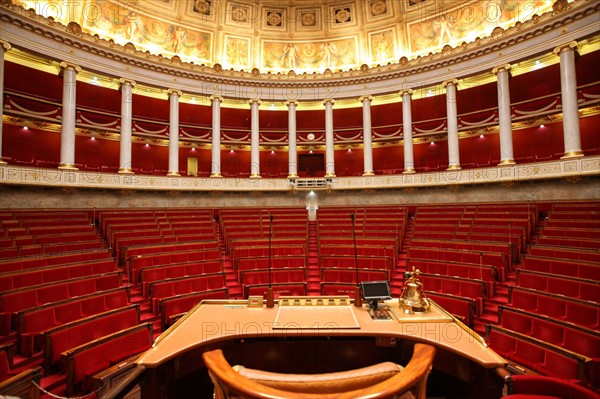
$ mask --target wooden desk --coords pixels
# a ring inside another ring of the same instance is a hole
[[[505,365],[506,361],[486,346],[481,338],[433,303],[430,312],[411,315],[403,314],[399,308],[397,299],[385,302],[392,316],[392,320],[373,320],[366,305],[362,308],[353,307],[349,300],[337,298],[335,303],[328,305],[317,302],[320,297],[302,297],[294,303],[280,304],[271,309],[247,307],[247,300],[207,300],[198,305],[158,338],[153,347],[138,359],[137,363],[146,367],[146,377],[141,385],[142,399],[185,397],[192,394],[196,397],[209,397],[212,387],[200,355],[207,350],[222,348],[230,362],[267,370],[308,373],[335,371],[364,366],[385,360],[405,363],[410,357],[414,343],[423,342],[436,346],[437,352],[431,379],[447,386],[444,395],[451,399],[453,390],[460,392],[460,398],[476,397],[500,398],[502,385],[495,377],[495,368]]]

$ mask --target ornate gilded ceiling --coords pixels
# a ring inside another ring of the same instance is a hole
[[[375,0],[325,1],[303,0],[286,1],[210,0],[156,0],[134,1],[99,0],[63,1],[32,1],[12,0],[15,4],[34,9],[37,14],[54,19],[66,25],[75,21],[86,32],[122,45],[132,44],[136,49],[171,58],[177,56],[183,61],[210,66],[218,64],[227,69],[250,71],[255,68],[262,72],[286,72],[305,73],[357,69],[363,65],[372,66],[398,63],[402,57],[411,58],[441,51],[444,46],[456,47],[490,35],[495,28],[506,29],[552,9],[553,0],[472,0],[468,1],[412,0]]]

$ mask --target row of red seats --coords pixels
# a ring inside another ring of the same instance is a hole
[[[240,271],[258,269],[266,269],[270,267],[274,269],[287,268],[306,268],[307,264],[306,256],[301,255],[299,256],[282,256],[272,257],[271,259],[263,257],[249,257],[236,259],[234,266],[233,264],[235,270]],[[239,280],[239,274],[238,276],[238,282]]]
[[[428,291],[444,294],[448,294],[469,299],[475,303],[475,314],[479,316],[483,315],[485,298],[489,298],[486,294],[486,287],[484,282],[480,280],[474,280],[450,276],[434,275],[421,273],[419,278]]]
[[[523,257],[521,265],[522,269],[542,272],[559,275],[575,277],[600,281],[600,263],[588,263],[584,261],[575,261],[526,255]]]
[[[148,297],[150,284],[154,282],[189,276],[218,273],[223,271],[223,266],[221,262],[216,260],[198,262],[196,261],[148,267],[141,268],[139,271],[139,275],[141,283],[143,296]]]
[[[533,313],[548,316],[558,320],[563,320],[581,326],[598,330],[600,329],[600,304],[595,302],[578,300],[578,299],[562,295],[539,291],[535,289],[526,288],[515,286],[510,286],[508,297],[509,301],[508,306],[524,310]]]
[[[559,350],[553,346],[519,333],[511,331],[495,325],[488,325],[486,333],[486,341],[492,349],[505,358],[515,362],[533,371],[543,375],[559,378],[577,383],[586,381],[586,359],[568,354],[568,352]],[[521,372],[526,372],[525,368]]]
[[[566,247],[546,246],[537,244],[528,249],[528,255],[535,256],[539,256],[547,258],[555,258],[575,260],[590,262],[594,262],[600,264],[600,251],[594,250],[575,249]]]
[[[473,328],[475,317],[475,301],[469,298],[445,293],[438,292],[426,291],[426,295],[428,298],[433,300],[445,310],[454,316],[459,318],[462,322],[470,328]]]
[[[65,254],[45,256],[36,256],[19,259],[0,261],[0,271],[3,273],[20,270],[50,266],[84,262],[88,261],[112,258],[106,249],[95,250],[82,252]]]
[[[247,285],[265,284],[272,283],[306,282],[306,268],[283,268],[281,269],[272,269],[269,273],[269,269],[257,269],[240,271],[240,283],[243,287]]]
[[[319,265],[323,268],[349,268],[349,269],[357,267],[361,269],[379,269],[391,271],[394,267],[393,258],[384,256],[360,256],[349,255],[328,255],[319,257]]]
[[[477,242],[477,241],[500,244],[508,244],[512,246],[512,251],[513,261],[517,261],[519,256],[525,247],[524,235],[520,234],[515,234],[515,232],[508,233],[486,232],[488,233],[472,232],[448,231],[414,231],[413,233],[411,242],[417,240],[426,239],[424,240],[446,241],[450,240],[461,241]]]
[[[484,241],[480,242],[470,241],[462,241],[458,240],[450,241],[444,241],[421,239],[411,239],[411,247],[413,247],[447,249],[455,249],[466,250],[471,252],[488,253],[496,253],[504,255],[506,262],[506,266],[508,270],[512,270],[512,260],[519,260],[519,255],[508,242],[504,243],[499,243]]]
[[[133,283],[136,284],[140,282],[139,275],[139,269],[147,267],[196,261],[221,260],[221,254],[218,248],[212,249],[198,250],[152,254],[148,254],[132,258],[130,260],[127,264],[128,266],[128,272]]]
[[[17,324],[16,328],[17,338],[16,342],[18,351],[25,356],[32,356],[35,351],[40,349],[39,342],[34,341],[36,334],[47,329],[61,325],[81,318],[95,315],[106,311],[123,307],[129,303],[129,295],[127,287],[121,287],[94,293],[48,304],[20,311],[17,315]]]
[[[582,327],[571,325],[562,321],[558,321],[547,316],[532,314],[526,311],[503,306],[499,310],[499,325],[503,327],[522,334],[539,339],[570,351],[587,357],[593,360],[597,367],[600,361],[600,332]]]
[[[246,298],[253,296],[260,296],[266,299],[268,287],[271,286],[275,298],[279,298],[281,296],[307,296],[307,282],[288,282],[285,283],[260,284],[246,285],[244,288],[244,294]]]
[[[112,272],[105,274],[74,279],[66,280],[59,283],[53,283],[0,293],[0,335],[8,335],[16,323],[15,317],[17,312],[27,309],[37,307],[51,302],[55,302],[96,292],[121,287],[121,272]]]
[[[574,278],[572,277],[560,276],[547,273],[517,269],[516,280],[519,287],[530,288],[551,293],[564,295],[571,298],[575,298],[600,303],[600,281]]]
[[[115,262],[111,259],[100,260],[62,266],[49,266],[37,269],[29,269],[15,272],[3,273],[0,277],[0,291],[5,291],[69,279],[112,272],[117,270]]]
[[[355,269],[323,268],[321,270],[321,281],[328,283],[334,282],[337,283],[352,283],[356,284],[357,272]],[[389,272],[386,270],[358,269],[358,276],[359,282],[364,281],[374,281],[389,280]]]
[[[160,302],[162,299],[195,292],[206,292],[226,288],[226,282],[224,273],[213,273],[204,275],[188,276],[150,283],[148,289],[148,293],[151,300],[151,308],[154,313],[158,314],[160,307]]]
[[[503,282],[505,279],[504,271],[507,263],[506,257],[502,254],[492,252],[474,251],[455,249],[447,249],[420,247],[411,247],[407,248],[407,258],[413,260],[442,261],[484,266],[486,265],[494,268],[495,272],[493,277],[496,281]],[[461,274],[462,277],[467,277]]]
[[[44,369],[48,373],[57,371],[60,365],[61,357],[62,353],[77,347],[121,330],[138,325],[140,318],[140,310],[139,305],[134,304],[123,307],[107,311],[94,315],[78,319],[68,323],[45,330],[40,333],[43,346]]]
[[[95,374],[113,365],[117,365],[127,359],[140,354],[150,348],[153,342],[153,336],[152,323],[143,323],[114,333],[62,353],[62,361],[65,365],[66,373],[66,395],[71,396],[78,392],[88,392],[92,390],[92,379]]]
[[[228,299],[229,296],[227,288],[201,292],[194,292],[161,299],[158,304],[159,312],[161,319],[161,323],[163,331],[191,309],[205,299]]]
[[[379,257],[389,257],[394,265],[396,263],[397,251],[395,247],[391,247],[370,245],[337,245],[333,244],[331,245],[320,245],[318,253],[320,257],[327,256],[353,256],[355,255],[363,257],[368,257],[372,256]]]
[[[215,241],[215,234],[198,234],[194,233],[184,234],[160,233],[153,232],[145,235],[124,238],[117,240],[116,245],[113,249],[120,265],[126,265],[126,260],[130,258],[127,254],[129,250],[141,247],[154,245],[159,246],[163,244],[167,245],[171,244],[175,245],[204,241]],[[219,245],[215,243],[214,247],[219,247]]]

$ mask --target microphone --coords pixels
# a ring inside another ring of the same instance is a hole
[[[354,303],[355,307],[362,307],[362,300],[361,291],[359,283],[359,272],[358,268],[357,247],[356,243],[355,224],[355,213],[350,214],[352,222],[352,228],[354,248],[355,265],[356,277],[356,281],[355,294]]]
[[[272,279],[271,275],[272,271],[272,266],[271,243],[273,229],[272,226],[273,220],[273,216],[271,213],[269,216],[269,226],[268,249],[268,284],[266,303],[267,308],[274,308],[274,295],[272,285]]]

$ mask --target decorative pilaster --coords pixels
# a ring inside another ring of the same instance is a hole
[[[333,105],[336,101],[333,99],[326,99],[322,102],[325,106],[325,133],[326,155],[326,170],[325,177],[335,177],[334,146],[333,118]]]
[[[288,148],[288,177],[289,179],[298,177],[297,170],[297,140],[296,117],[296,108],[298,105],[298,101],[294,100],[289,100],[285,103],[288,107],[288,135],[289,139]]]
[[[407,89],[399,92],[402,98],[403,133],[404,147],[404,167],[403,174],[415,174],[414,163],[414,159],[412,135],[412,97],[413,89]]]
[[[447,170],[461,170],[459,150],[458,125],[456,95],[458,80],[452,79],[442,83],[442,85],[446,90],[447,122],[448,148],[449,164]]]
[[[60,66],[63,77],[62,115],[61,122],[61,136],[60,159],[59,169],[74,170],[78,170],[75,166],[75,135],[76,113],[76,74],[82,70],[80,66],[63,61]]]
[[[214,95],[210,97],[212,105],[212,159],[211,168],[212,168],[210,177],[222,177],[221,170],[221,158],[220,139],[221,133],[220,106],[223,99],[221,96]]]
[[[251,107],[251,170],[250,179],[256,179],[261,178],[260,171],[260,146],[259,123],[259,107],[261,103],[260,99],[255,98],[249,100]]]
[[[4,56],[5,52],[11,49],[11,45],[8,42],[0,40],[0,101],[0,165],[7,163],[2,159],[2,116],[4,108],[3,101],[4,76]]]
[[[514,165],[515,163],[513,152],[512,127],[509,80],[511,65],[507,64],[493,69],[492,73],[497,76],[498,115],[499,121],[500,155],[500,161],[498,166],[509,165]]]
[[[118,173],[123,174],[133,174],[132,165],[132,99],[133,89],[137,82],[128,79],[120,78],[119,81],[121,85],[121,117],[120,140],[120,161]]]
[[[579,115],[577,100],[577,90],[575,60],[575,52],[579,43],[574,41],[557,47],[552,51],[560,57],[560,68],[561,92],[563,119],[564,154],[562,158],[567,158],[580,157],[584,155],[581,146]]]
[[[363,135],[364,169],[363,176],[373,176],[374,174],[373,168],[372,147],[371,113],[371,106],[372,96],[368,95],[366,96],[361,96],[358,100],[362,102],[363,108],[362,107],[363,115]]]
[[[172,89],[168,89],[169,99],[169,157],[168,162],[169,164],[167,176],[180,176],[179,169],[179,99],[183,94],[180,90]]]

